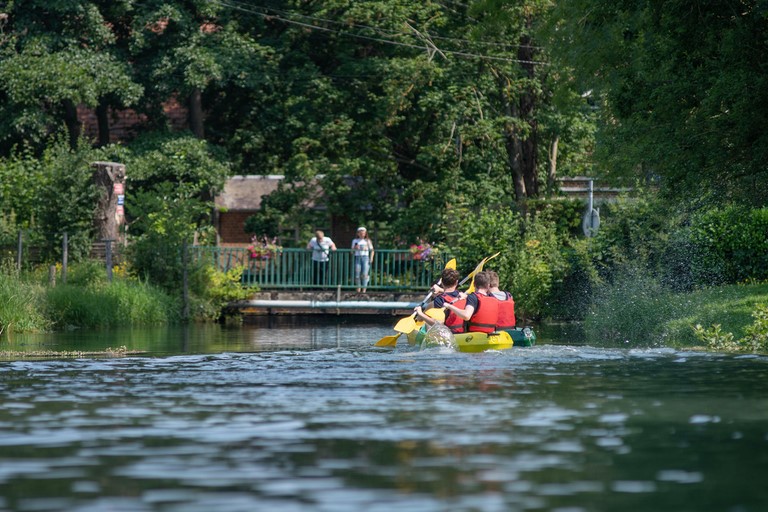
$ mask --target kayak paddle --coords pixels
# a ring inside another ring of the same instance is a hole
[[[471,274],[466,277],[460,284],[460,285],[464,283],[470,277],[472,278],[472,282],[466,292],[468,294],[474,292],[474,279],[475,275],[481,271],[485,263],[498,256],[501,252],[498,252],[493,255],[489,257],[484,258]]]
[[[418,327],[415,318],[416,314],[414,311],[414,314],[399,321],[394,328],[397,332],[408,334]],[[494,258],[500,254],[498,251],[497,253],[489,257],[484,258],[477,267],[460,282],[456,287],[463,285],[468,280],[473,277],[482,270],[484,264],[489,260]],[[431,291],[421,303],[423,307],[432,295]]]
[[[413,314],[398,321],[394,328],[395,331],[406,334],[411,332],[418,327],[415,320],[416,315],[416,311]],[[443,270],[448,269],[456,269],[456,262],[455,258],[447,262]],[[433,294],[431,288],[429,292],[421,302],[422,307],[427,303]],[[441,285],[441,279],[439,279],[436,284]]]

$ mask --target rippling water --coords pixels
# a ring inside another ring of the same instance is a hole
[[[654,349],[642,350],[608,349],[554,343],[485,354],[460,354],[442,348],[418,352],[401,346],[395,351],[371,347],[377,339],[392,332],[387,326],[330,325],[311,327],[221,329],[217,327],[163,334],[129,331],[104,340],[104,334],[72,334],[15,341],[23,346],[61,348],[77,339],[91,348],[121,345],[148,350],[145,356],[110,359],[21,360],[0,363],[0,510],[39,511],[486,511],[763,511],[768,509],[768,491],[761,481],[768,472],[768,358]]]

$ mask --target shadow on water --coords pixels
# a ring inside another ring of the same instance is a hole
[[[195,324],[135,328],[131,327],[96,330],[76,330],[39,334],[15,334],[12,338],[0,338],[0,349],[21,352],[46,351],[99,351],[123,347],[127,350],[154,355],[197,354],[209,354],[227,352],[257,352],[275,350],[309,350],[327,348],[363,348],[371,346],[381,337],[396,333],[391,329],[397,320],[389,316],[375,315],[368,316],[354,315],[334,317],[316,316],[276,316],[256,318],[243,325]],[[584,335],[580,325],[573,323],[534,326],[538,344],[569,345],[584,345]]]
[[[373,316],[364,318],[357,315],[345,317],[326,317],[314,316],[292,317],[266,317],[241,325],[231,326],[216,324],[195,324],[132,328],[120,328],[96,330],[76,330],[39,334],[17,334],[10,338],[0,339],[0,350],[9,350],[21,352],[44,351],[102,351],[106,349],[124,347],[128,350],[156,355],[193,354],[207,354],[227,352],[255,352],[275,350],[308,350],[372,345],[395,322],[389,317]]]
[[[396,333],[391,329],[397,321],[390,316],[374,315],[369,316],[349,315],[336,317],[322,316],[274,316],[257,318],[243,325],[197,324],[133,328],[120,328],[96,330],[76,330],[39,334],[17,334],[10,338],[0,339],[0,349],[21,352],[46,351],[101,351],[123,347],[127,350],[155,355],[194,354],[209,354],[227,352],[257,352],[275,350],[309,350],[327,348],[362,348],[371,346],[381,337]],[[571,323],[534,326],[538,344],[569,345],[584,345],[584,335],[580,325]]]

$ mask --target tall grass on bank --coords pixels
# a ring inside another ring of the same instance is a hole
[[[41,306],[44,302],[45,288],[38,284],[26,281],[12,269],[0,269],[0,334],[14,332],[43,332],[51,328],[51,322],[45,315]]]
[[[701,345],[694,332],[694,325],[710,326],[719,323],[724,331],[740,333],[753,322],[752,314],[760,303],[768,303],[768,284],[736,285],[717,287],[685,293],[674,293],[664,287],[652,276],[638,272],[628,271],[612,284],[602,287],[595,295],[584,323],[585,334],[590,343],[603,345],[638,346],[669,346],[673,347]]]
[[[46,298],[48,315],[58,329],[73,326],[91,328],[144,325],[157,325],[177,321],[180,309],[178,301],[154,287],[139,281],[127,280],[116,280],[112,283],[100,283],[85,287],[74,285],[64,285],[49,289]]]

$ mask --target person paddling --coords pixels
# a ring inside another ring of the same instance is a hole
[[[499,301],[498,310],[498,317],[496,325],[496,330],[514,329],[516,324],[515,311],[515,303],[511,293],[499,289],[499,275],[494,271],[488,271],[490,284],[488,293]]]
[[[438,284],[433,285],[432,292],[436,297],[433,302],[433,308],[442,308],[447,304],[453,304],[459,307],[463,308],[466,301],[466,294],[457,290],[460,275],[458,271],[454,269],[444,269],[441,274],[441,278]],[[454,333],[459,333],[464,332],[464,321],[451,312],[448,312],[443,323]],[[426,314],[421,306],[417,306],[414,310],[419,320],[424,321],[426,325],[431,326],[435,324],[438,320]]]
[[[495,298],[488,295],[490,284],[490,279],[488,273],[484,271],[478,273],[474,279],[475,291],[466,297],[466,304],[464,308],[457,307],[455,304],[445,302],[445,308],[466,322],[466,331],[471,332],[482,332],[489,333],[495,331],[498,317],[499,301]]]

